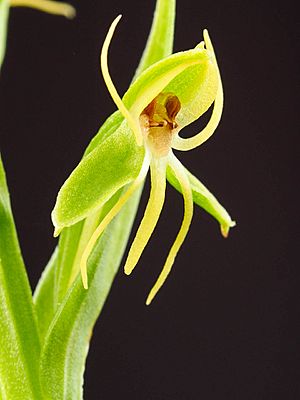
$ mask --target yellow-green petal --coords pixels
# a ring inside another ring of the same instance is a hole
[[[87,267],[87,262],[90,255],[98,239],[103,232],[116,215],[119,213],[122,208],[139,187],[141,186],[144,181],[148,171],[149,167],[149,159],[147,153],[144,159],[139,173],[137,177],[122,196],[119,199],[115,205],[111,209],[100,223],[91,236],[89,241],[86,246],[83,252],[80,264],[81,270],[82,279],[84,288],[86,289],[88,288]]]
[[[125,273],[128,275],[133,271],[156,226],[161,213],[165,198],[166,180],[166,159],[153,159],[151,162],[151,190],[149,200],[144,215],[129,251],[128,256],[124,268]]]
[[[223,109],[224,97],[221,77],[214,51],[214,49],[207,30],[204,30],[205,45],[212,56],[212,63],[216,72],[213,79],[209,79],[210,74],[206,74],[207,79],[204,86],[203,95],[193,102],[194,106],[192,104],[189,112],[195,110],[196,114],[191,113],[192,119],[182,118],[182,114],[178,114],[178,122],[181,127],[191,122],[203,113],[205,112],[210,104],[210,100],[213,99],[214,101],[213,109],[209,120],[207,124],[199,133],[188,138],[181,138],[178,134],[173,137],[172,148],[183,151],[187,151],[199,146],[211,137],[218,125],[221,119]],[[217,90],[215,93],[215,85],[216,85]],[[214,98],[211,96],[214,92]],[[198,107],[198,111],[194,107]],[[200,114],[197,116],[197,112]],[[197,117],[193,119],[194,116]]]
[[[193,201],[207,212],[213,216],[219,223],[221,232],[224,237],[227,237],[230,228],[235,226],[237,224],[231,218],[229,214],[226,210],[218,201],[214,195],[193,175],[186,169],[186,172],[189,179],[192,191],[193,197]],[[169,182],[175,188],[181,193],[181,187],[174,173],[171,168],[167,168],[167,178]]]
[[[186,174],[185,170],[183,166],[175,156],[171,153],[169,160],[170,169],[172,169],[181,188],[181,190],[184,200],[184,214],[182,222],[180,229],[172,246],[162,270],[156,282],[152,288],[148,296],[146,301],[146,305],[150,304],[157,293],[163,285],[169,274],[171,270],[174,263],[176,257],[184,241],[189,230],[190,225],[192,220],[193,212],[193,201],[192,192],[189,180]]]

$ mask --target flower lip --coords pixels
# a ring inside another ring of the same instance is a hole
[[[178,125],[176,121],[176,117],[181,107],[178,97],[172,93],[161,93],[155,97],[147,107],[143,111],[140,117],[140,126],[143,133],[144,139],[152,154],[157,157],[167,156],[171,148],[172,137],[177,131]]]

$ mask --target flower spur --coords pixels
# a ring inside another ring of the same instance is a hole
[[[193,201],[201,205],[220,221],[222,234],[227,237],[229,229],[234,223],[223,208],[201,183],[187,171],[173,153],[171,149],[182,150],[190,150],[200,145],[212,135],[220,120],[223,106],[223,95],[221,79],[212,45],[207,30],[203,31],[205,42],[201,42],[195,49],[171,55],[152,66],[142,73],[130,87],[121,100],[109,74],[107,59],[109,46],[116,26],[122,16],[118,16],[112,24],[103,45],[101,55],[101,69],[107,88],[124,119],[120,127],[101,146],[90,155],[84,158],[60,191],[52,216],[57,235],[64,226],[68,226],[87,216],[91,211],[100,207],[119,189],[129,183],[126,190],[102,220],[91,236],[82,254],[80,265],[84,288],[88,288],[87,271],[88,259],[98,239],[106,227],[119,212],[127,201],[144,181],[149,169],[151,177],[150,197],[141,222],[129,252],[124,268],[126,274],[130,274],[136,265],[153,232],[159,218],[165,200],[166,178],[182,193],[184,202],[184,215],[181,227],[171,248],[161,273],[149,294],[146,304],[150,304],[152,300],[165,281],[171,269],[177,254],[188,232],[193,213]],[[113,160],[115,156],[123,159],[122,171],[114,171],[116,184],[100,195],[89,195],[89,190],[85,191],[86,197],[77,194],[90,169],[94,170],[96,166],[105,164],[104,153]],[[187,139],[180,138],[178,134],[180,130],[198,118],[215,102],[210,120],[205,128],[199,134]],[[79,213],[68,212],[79,198],[82,207]],[[108,149],[101,152],[100,148],[106,145]]]

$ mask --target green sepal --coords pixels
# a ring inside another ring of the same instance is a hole
[[[216,68],[210,59],[198,65],[192,66],[174,78],[164,90],[166,92],[170,92],[176,94],[180,101],[181,109],[176,117],[176,121],[181,129],[195,121],[207,111],[215,99],[218,86],[218,80]]]
[[[85,157],[98,146],[106,139],[114,133],[116,132],[116,131],[120,126],[124,119],[124,118],[120,112],[121,111],[115,111],[113,114],[108,117],[104,123],[100,128],[98,132],[93,138],[90,142],[84,153],[84,157]]]
[[[3,166],[0,156],[0,381],[3,398],[16,400],[33,399],[43,399],[39,379],[39,371],[40,343],[37,325],[34,313],[30,287],[26,273],[18,241],[11,209],[9,195]]]
[[[110,136],[85,157],[81,161],[61,188],[58,195],[55,207],[52,213],[52,220],[58,232],[66,226],[70,226],[81,220],[104,205],[107,200],[118,190],[133,180],[139,173],[144,157],[144,149],[137,146],[125,120],[122,125]]]
[[[193,175],[186,169],[185,169],[190,182],[193,197],[193,201],[211,215],[219,222],[222,234],[226,237],[228,234],[230,228],[235,226],[235,222],[231,218],[226,209],[222,206],[211,192]],[[181,187],[174,174],[171,168],[169,166],[167,169],[167,178],[170,184],[177,190],[181,193]]]
[[[202,95],[206,104],[206,110],[213,102],[216,95],[218,83],[217,71],[211,60],[211,53],[204,48],[196,47],[195,49],[179,52],[171,55],[155,63],[145,70],[133,83],[123,97],[123,102],[134,118],[138,118],[141,113],[144,109],[159,93],[170,91],[176,95],[181,102],[180,95],[183,99],[181,106],[181,111],[184,115],[188,114],[188,109],[196,99],[199,101]],[[204,94],[203,90],[208,88],[202,83],[209,80],[211,89],[208,93]],[[184,120],[184,126],[191,122],[188,120]],[[194,78],[195,74],[198,80],[197,86]],[[193,79],[189,78],[191,73],[193,73]],[[183,91],[186,94],[182,96]],[[201,113],[203,108],[202,104]]]

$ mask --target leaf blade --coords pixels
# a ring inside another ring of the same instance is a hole
[[[153,20],[149,36],[138,67],[135,74],[133,81],[147,68],[156,62],[171,54],[173,49],[173,44],[175,21],[175,14],[176,0],[158,0],[156,4]]]
[[[24,399],[43,398],[38,378],[38,371],[40,352],[40,342],[33,307],[30,288],[19,246],[15,229],[3,165],[0,157],[0,300],[0,372],[2,389],[6,398],[17,399]]]
[[[54,315],[55,309],[55,273],[56,267],[58,260],[58,249],[56,248],[46,267],[43,272],[41,277],[35,290],[33,298],[36,316],[37,318],[41,340],[42,342],[48,330],[50,324]]]

